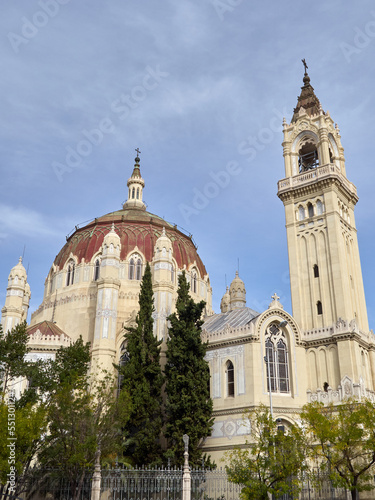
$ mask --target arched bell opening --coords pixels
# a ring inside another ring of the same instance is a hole
[[[298,152],[299,158],[298,157],[299,169],[299,173],[305,172],[318,167],[319,165],[319,160],[317,148],[316,144],[310,140],[310,141],[304,143],[301,147]]]

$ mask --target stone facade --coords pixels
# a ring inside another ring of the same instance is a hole
[[[54,261],[46,280],[44,300],[31,319],[30,344],[35,355],[46,355],[80,335],[92,344],[92,358],[107,369],[120,360],[124,347],[124,328],[134,324],[137,311],[140,282],[146,260],[151,264],[155,300],[154,333],[159,340],[167,340],[167,317],[174,309],[177,291],[177,276],[185,269],[193,298],[207,301],[202,338],[208,342],[207,360],[210,368],[215,420],[212,435],[205,440],[203,447],[218,463],[224,452],[236,445],[243,445],[251,432],[243,414],[261,403],[272,406],[273,415],[284,426],[297,421],[301,407],[308,402],[338,403],[350,397],[375,399],[375,345],[373,332],[369,330],[355,223],[354,210],[358,198],[355,186],[347,179],[344,154],[339,131],[328,112],[324,112],[305,72],[301,93],[290,124],[284,120],[283,149],[286,176],[278,184],[278,195],[285,207],[293,315],[287,314],[275,293],[267,310],[258,312],[246,307],[246,286],[237,273],[222,299],[220,314],[214,314],[211,305],[212,292],[208,275],[191,238],[157,216],[146,211],[142,198],[144,185],[137,156],[132,176],[128,179],[128,198],[122,210],[108,214],[75,231]],[[20,262],[10,273],[5,306],[2,310],[2,322],[6,331],[26,317],[30,294],[25,270]]]

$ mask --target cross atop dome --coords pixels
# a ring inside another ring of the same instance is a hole
[[[140,168],[140,160],[139,155],[141,152],[138,147],[135,150],[137,154],[133,170],[131,177],[127,180],[128,192],[128,200],[124,203],[123,207],[124,209],[133,208],[144,210],[146,209],[146,206],[142,200],[142,194],[145,184],[144,180],[141,175]]]

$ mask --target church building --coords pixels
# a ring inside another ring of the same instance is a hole
[[[209,276],[190,235],[148,211],[142,199],[145,182],[140,173],[140,159],[137,153],[133,172],[128,181],[128,198],[121,209],[103,216],[75,229],[55,259],[45,280],[43,302],[32,315],[28,330],[30,337],[30,359],[53,357],[57,349],[82,336],[84,341],[91,341],[93,362],[107,369],[118,363],[126,348],[124,341],[125,328],[135,323],[140,285],[146,261],[151,265],[154,295],[154,335],[165,342],[168,334],[167,318],[174,310],[179,272],[185,271],[194,301],[206,300],[203,340],[208,342],[207,359],[210,369],[215,422],[211,436],[205,440],[203,447],[217,463],[225,451],[245,442],[249,431],[242,414],[262,403],[270,408],[281,426],[298,421],[300,409],[307,402],[339,403],[348,397],[375,399],[375,345],[373,332],[369,330],[354,214],[354,209],[358,199],[356,188],[347,178],[339,128],[324,110],[315,94],[305,67],[303,85],[290,123],[283,122],[284,135],[283,146],[285,177],[278,182],[278,196],[284,205],[286,224],[293,315],[286,312],[275,293],[266,311],[256,311],[247,306],[245,284],[237,273],[222,299],[219,313],[212,312],[212,292]],[[5,332],[27,317],[30,295],[26,272],[21,259],[9,274],[6,300],[2,312],[2,324]]]

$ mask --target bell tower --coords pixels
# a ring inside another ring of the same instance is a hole
[[[354,213],[354,208],[358,200],[356,187],[346,178],[345,162],[339,128],[333,121],[328,111],[324,112],[311,84],[304,59],[305,71],[300,95],[290,124],[283,122],[284,139],[283,144],[283,152],[285,164],[285,178],[278,182],[278,195],[285,207],[287,237],[293,314],[301,329],[306,331],[321,328],[328,328],[341,321],[362,332],[369,331]]]

